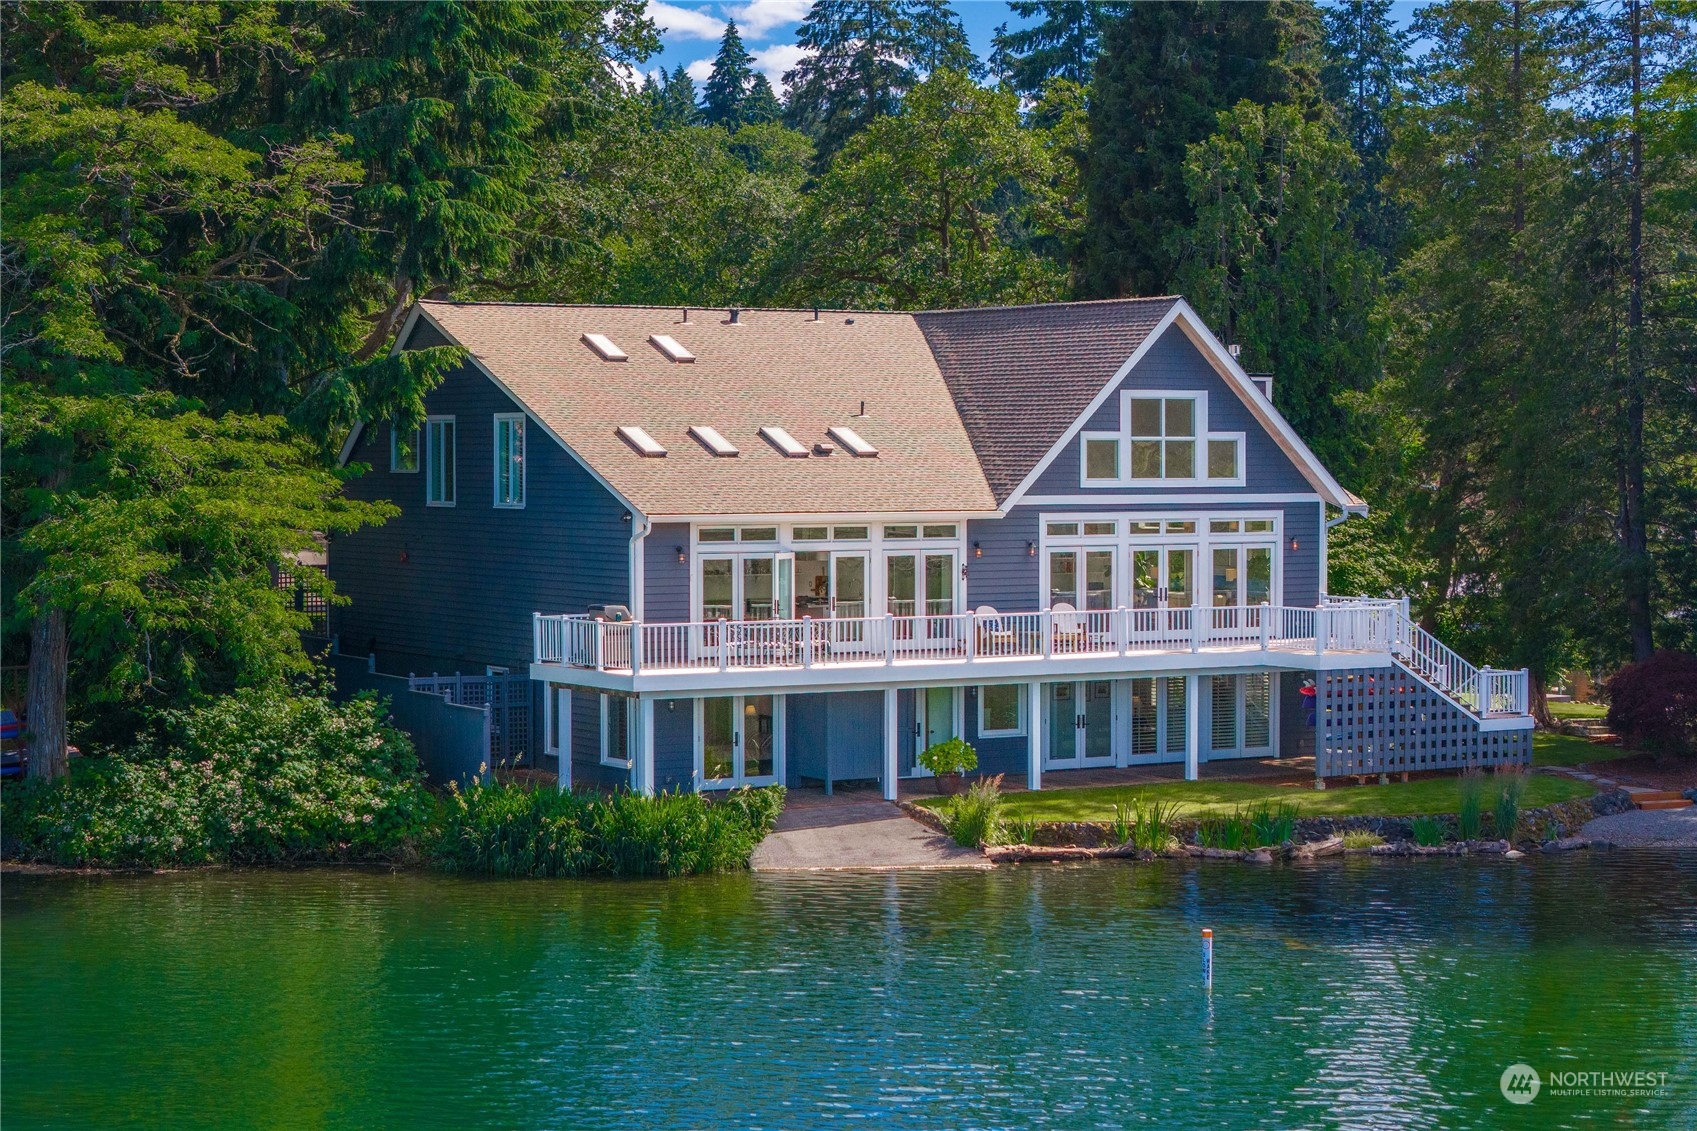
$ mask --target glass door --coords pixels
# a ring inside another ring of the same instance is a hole
[[[777,781],[779,759],[776,697],[771,695],[707,697],[700,700],[699,731],[701,738],[701,774],[704,788],[731,788],[743,786],[772,784]]]
[[[1116,599],[1114,584],[1115,551],[1111,549],[1061,549],[1050,551],[1049,605],[1052,609],[1063,603],[1077,610],[1108,610],[1115,607]]]
[[[868,556],[864,553],[838,553],[833,556],[832,615],[839,618],[861,618],[868,615],[867,598],[867,568]]]
[[[1047,768],[1062,769],[1114,764],[1112,681],[1086,681],[1048,684],[1045,697],[1047,747],[1045,763]]]
[[[1131,680],[1131,739],[1128,761],[1133,764],[1168,761],[1183,757],[1185,745],[1186,719],[1185,693],[1186,682],[1183,677],[1168,678],[1140,678]]]
[[[931,746],[957,736],[955,688],[917,688],[914,692],[915,721],[914,730],[914,754],[913,775],[918,776],[931,776],[931,772],[918,764],[918,756]]]

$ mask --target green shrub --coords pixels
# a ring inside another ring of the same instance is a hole
[[[1127,805],[1116,805],[1113,831],[1118,843],[1132,843],[1134,847],[1151,851],[1164,851],[1172,837],[1172,829],[1178,813],[1178,805],[1172,802],[1152,801],[1141,795],[1135,795]]]
[[[1493,785],[1496,792],[1493,812],[1496,833],[1500,839],[1513,839],[1518,822],[1520,805],[1528,785],[1528,775],[1523,771],[1516,769],[1499,769],[1494,775]]]
[[[936,775],[971,772],[977,768],[978,762],[975,749],[958,736],[930,745],[917,758],[919,765]]]
[[[1411,834],[1416,844],[1425,847],[1437,847],[1445,841],[1445,832],[1442,822],[1436,818],[1427,816],[1414,817],[1411,822]]]
[[[268,687],[241,691],[193,709],[160,713],[158,737],[143,738],[133,749],[108,757],[77,760],[68,776],[51,782],[29,782],[4,790],[4,819],[7,855],[71,866],[180,866],[324,860],[395,859],[411,855],[433,808],[412,745],[389,721],[379,701],[367,695],[339,704],[317,694]]]
[[[1240,851],[1251,845],[1254,832],[1248,817],[1241,809],[1227,816],[1203,818],[1198,825],[1195,842],[1202,847],[1233,851]]]
[[[1370,848],[1382,845],[1386,842],[1383,837],[1376,833],[1364,830],[1353,830],[1345,833],[1342,838],[1343,846],[1347,849],[1357,850]]]
[[[784,799],[783,786],[736,790],[714,801],[699,793],[663,793],[650,797],[624,790],[602,797],[522,784],[475,785],[450,792],[432,856],[445,870],[525,877],[553,877],[600,873],[627,876],[677,876],[745,868],[754,849],[773,826]]]
[[[1487,784],[1483,773],[1477,769],[1468,769],[1458,779],[1459,800],[1457,814],[1459,836],[1462,841],[1476,840],[1479,835]]]
[[[1014,845],[1035,845],[1039,822],[1034,819],[1007,819],[1002,822],[999,843]]]
[[[1249,816],[1252,835],[1250,847],[1269,846],[1279,846],[1295,838],[1296,816],[1294,807],[1287,805],[1272,806],[1264,804],[1255,809]]]
[[[1000,791],[1001,775],[975,781],[966,791],[951,798],[938,812],[946,831],[957,844],[964,847],[980,847],[989,843],[996,843],[1000,834],[1000,819],[1002,800]]]

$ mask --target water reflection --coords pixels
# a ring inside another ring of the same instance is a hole
[[[4,886],[5,1119],[11,1127],[810,1127],[850,1121],[929,1128],[1659,1126],[1697,1108],[1697,1008],[1679,988],[1697,984],[1697,856],[1584,854],[1534,860],[1332,861],[1299,868],[1110,865],[852,876],[733,876],[677,883],[508,883],[356,871],[53,879],[9,877]],[[1643,1067],[1676,1072],[1674,1096],[1644,1102],[1541,1099],[1533,1109],[1510,1109],[1496,1092],[1497,1073],[1515,1059],[1543,1067]],[[1216,932],[1215,992],[1199,987],[1199,929]]]

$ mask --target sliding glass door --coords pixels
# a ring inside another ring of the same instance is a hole
[[[778,709],[779,698],[771,695],[711,697],[699,699],[697,726],[699,736],[700,772],[703,788],[710,789],[772,784],[777,781],[780,768]]]

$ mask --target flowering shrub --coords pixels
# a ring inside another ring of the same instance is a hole
[[[1610,678],[1606,686],[1610,703],[1607,723],[1629,746],[1659,755],[1673,754],[1690,755],[1697,753],[1697,655],[1663,649],[1641,662],[1627,665]]]
[[[770,831],[783,804],[784,790],[780,786],[735,790],[714,800],[697,793],[662,793],[652,798],[623,790],[604,797],[520,784],[475,785],[450,792],[431,851],[435,861],[447,870],[513,876],[551,877],[589,874],[677,876],[745,868],[755,847]]]
[[[4,790],[6,855],[67,865],[160,866],[402,858],[413,852],[433,809],[411,742],[391,725],[379,702],[368,696],[337,704],[322,696],[281,689],[249,689],[194,709],[165,713],[161,718],[163,739],[146,739],[123,754],[74,762],[71,775],[53,782],[27,782]]]

